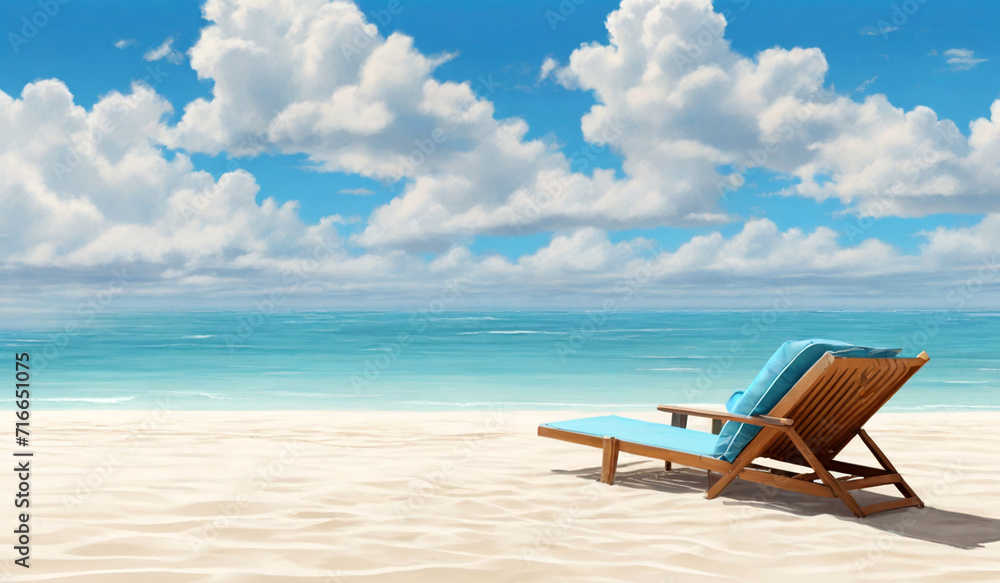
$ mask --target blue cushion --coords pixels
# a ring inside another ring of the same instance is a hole
[[[734,393],[726,407],[729,412],[749,416],[767,414],[814,364],[828,351],[838,356],[873,358],[883,358],[896,357],[900,349],[880,349],[863,347],[832,340],[810,339],[785,342],[771,357],[746,390]],[[727,421],[721,431],[714,449],[714,455],[731,463],[739,453],[760,430],[759,426]]]
[[[620,440],[679,451],[699,455],[712,455],[716,442],[716,436],[712,434],[668,425],[637,420],[614,415],[609,415],[544,424],[544,426],[599,437],[610,436]]]

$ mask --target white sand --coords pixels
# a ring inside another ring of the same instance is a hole
[[[704,500],[705,472],[688,469],[665,473],[660,462],[623,454],[616,486],[597,484],[601,451],[535,436],[537,423],[580,416],[564,412],[370,413],[324,412],[77,412],[39,413],[33,422],[31,570],[12,566],[12,534],[3,537],[4,570],[21,581],[116,582],[345,581],[680,581],[781,580],[794,575],[813,581],[1000,581],[1000,433],[998,413],[878,414],[868,429],[928,505],[925,509],[904,509],[856,520],[838,500],[763,491],[758,485],[738,481],[716,500]],[[2,497],[14,494],[14,474],[2,472]],[[1,520],[12,526],[16,511],[9,502]],[[669,422],[667,415],[647,412],[633,416]],[[863,449],[852,445],[857,461],[867,461]]]

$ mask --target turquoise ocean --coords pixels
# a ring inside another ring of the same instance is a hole
[[[623,312],[186,312],[154,311],[81,315],[73,313],[39,319],[31,327],[7,324],[0,332],[0,343],[10,355],[13,384],[13,353],[31,354],[33,409],[138,409],[157,408],[221,410],[425,410],[512,409],[641,410],[663,403],[723,403],[730,393],[747,385],[775,349],[787,339],[825,338],[878,347],[902,348],[906,357],[926,349],[932,360],[890,401],[889,410],[1000,410],[1000,312],[703,311]]]

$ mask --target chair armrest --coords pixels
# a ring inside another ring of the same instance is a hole
[[[665,405],[661,405],[656,408],[660,411],[672,413],[676,415],[690,415],[715,419],[745,423],[762,426],[790,426],[794,423],[791,419],[774,417],[766,415],[754,416],[748,416],[733,414],[726,412],[719,412],[683,407]]]

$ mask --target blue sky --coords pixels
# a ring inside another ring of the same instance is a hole
[[[724,37],[731,53],[749,59],[768,49],[819,48],[828,66],[822,85],[859,104],[872,94],[883,94],[891,105],[906,111],[925,105],[940,119],[952,119],[967,140],[972,120],[990,117],[990,106],[1000,95],[996,25],[1000,20],[1000,5],[988,2],[923,2],[900,3],[848,1],[836,3],[766,2],[719,0],[713,9],[727,18]],[[594,149],[581,127],[581,120],[600,99],[583,72],[569,70],[570,56],[583,44],[609,45],[606,20],[620,3],[595,0],[572,2],[400,0],[396,15],[387,0],[358,0],[355,5],[365,19],[378,26],[379,44],[393,34],[410,37],[417,55],[452,55],[428,75],[438,83],[466,84],[479,99],[492,104],[494,120],[522,119],[529,125],[522,141],[538,140],[569,158],[577,151]],[[192,48],[212,22],[203,18],[201,1],[150,1],[127,7],[108,1],[51,3],[59,12],[42,16],[39,2],[15,1],[0,5],[0,18],[7,41],[0,53],[0,90],[16,99],[27,85],[42,79],[57,79],[87,111],[113,91],[128,95],[139,80],[174,108],[160,120],[164,127],[179,127],[186,105],[199,98],[211,102],[217,82],[211,73],[195,71]],[[860,191],[842,195],[852,201],[792,194],[778,195],[799,181],[784,168],[758,168],[716,208],[729,218],[692,225],[666,216],[612,221],[556,218],[528,229],[458,227],[426,244],[409,240],[389,245],[428,264],[456,245],[483,259],[497,254],[512,264],[583,228],[597,228],[610,246],[644,244],[672,253],[699,236],[737,237],[750,221],[767,219],[782,233],[796,228],[809,234],[824,226],[839,232],[837,245],[847,248],[860,242],[844,228],[843,211],[870,194]],[[365,234],[378,209],[405,198],[415,176],[396,178],[373,171],[349,172],[309,147],[268,144],[264,153],[237,157],[227,144],[199,148],[188,138],[162,139],[149,136],[166,162],[180,154],[190,156],[194,171],[205,170],[217,181],[235,166],[251,174],[259,187],[254,201],[294,202],[299,220],[307,227],[333,215],[345,258],[392,254]],[[994,207],[946,202],[925,213],[916,204],[866,221],[863,236],[885,243],[904,257],[918,257],[935,229],[959,235],[991,219]],[[626,181],[627,145],[599,149],[583,174],[604,167]],[[34,268],[70,269],[72,260],[29,260],[23,249],[6,261],[9,269]],[[149,61],[143,57],[170,38],[177,58]],[[234,266],[186,263],[192,274],[216,276]],[[539,70],[547,58],[557,63],[554,73],[541,80]],[[963,186],[958,190],[991,200],[998,194]],[[564,67],[577,82],[556,77]],[[213,288],[209,296],[225,295],[225,288]],[[44,26],[24,29],[30,19]],[[738,273],[728,283],[740,287]],[[107,262],[137,261],[132,256]],[[363,197],[343,191],[371,192]],[[384,269],[403,268],[389,261]],[[572,285],[587,288],[585,279]],[[100,262],[84,261],[87,269]],[[248,275],[251,286],[261,281]]]

